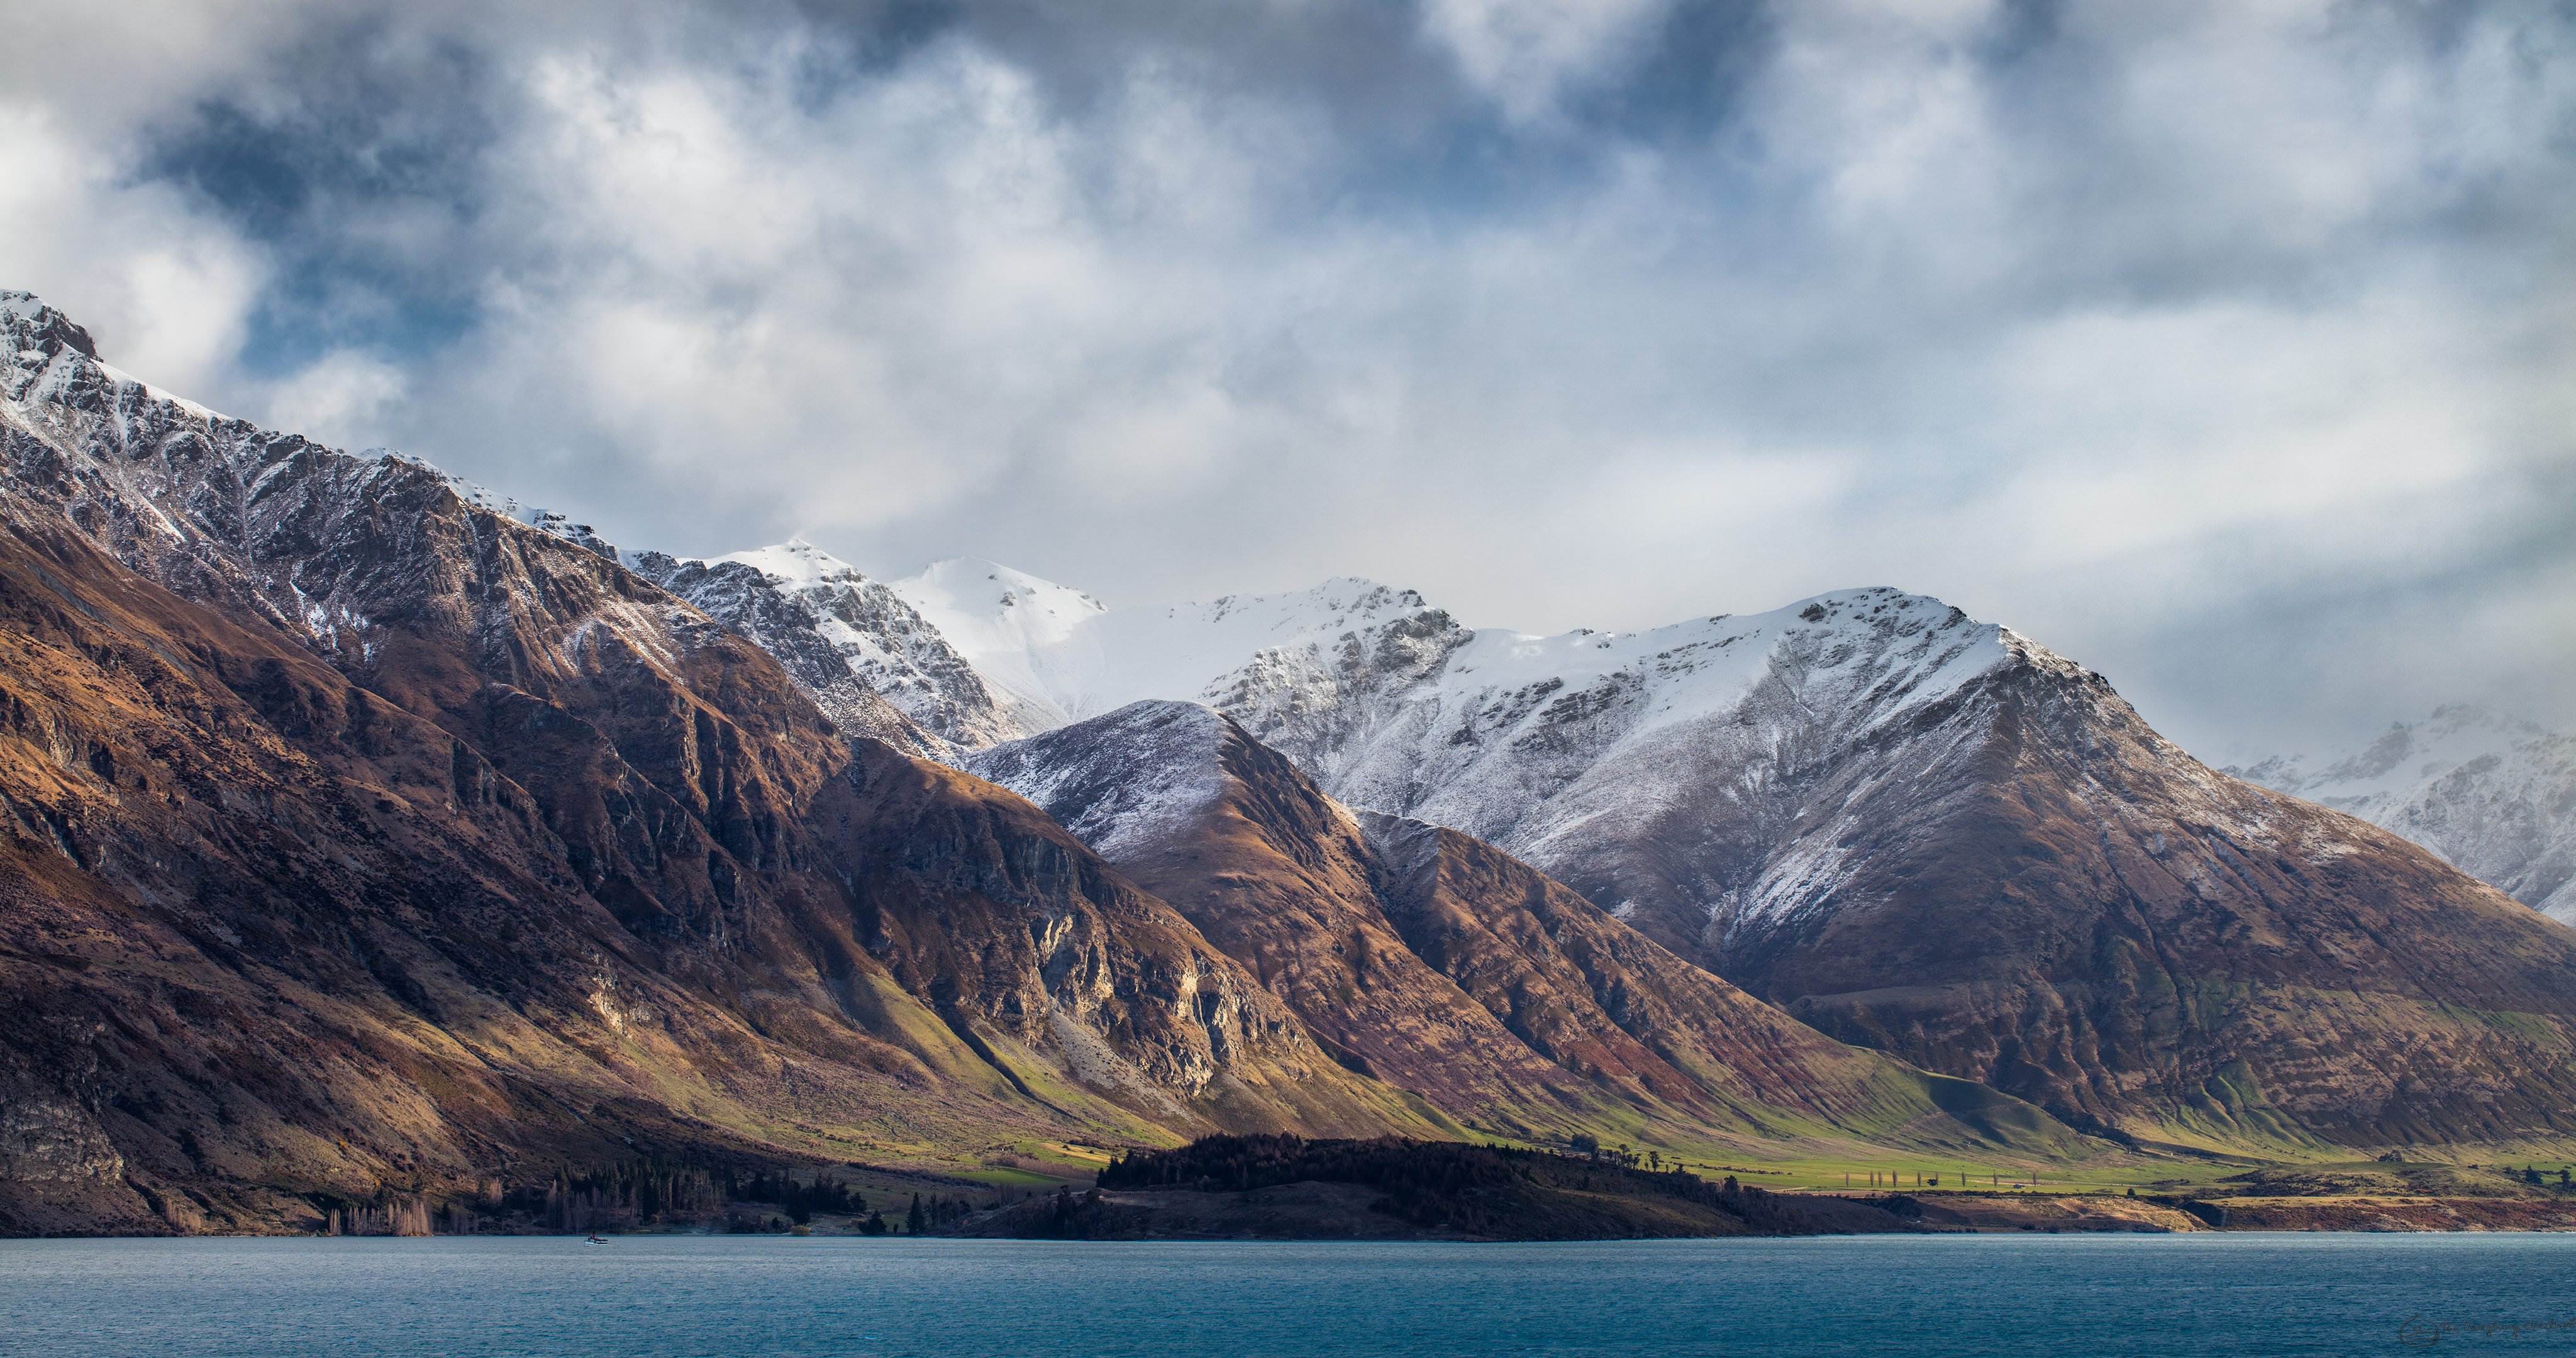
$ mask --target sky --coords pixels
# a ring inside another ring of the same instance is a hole
[[[133,0],[110,7],[0,1],[0,287],[30,288],[92,328],[111,363],[206,404],[353,449],[392,445],[637,547],[710,555],[800,535],[882,576],[952,555],[983,555],[1129,605],[1302,587],[1341,574],[1414,588],[1473,627],[1629,629],[1878,583],[1938,596],[2101,670],[2157,727],[2213,762],[2350,744],[2447,701],[2477,701],[2576,727],[2576,4],[2313,0],[1816,0],[1795,4],[1674,0],[808,0],[406,4]]]

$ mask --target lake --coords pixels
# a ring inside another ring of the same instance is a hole
[[[619,1237],[600,1247],[562,1238],[0,1241],[0,1355],[592,1355],[749,1358],[754,1355],[1187,1355],[1191,1358],[1280,1355],[1983,1354],[2157,1355],[2566,1354],[2576,1350],[2576,1297],[2558,1287],[2576,1261],[2576,1235],[2204,1235],[1868,1237],[1528,1245],[1235,1243],[1089,1244],[752,1237]]]

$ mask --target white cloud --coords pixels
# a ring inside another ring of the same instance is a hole
[[[1669,9],[1669,0],[1590,0],[1572,5],[1549,0],[1426,0],[1422,22],[1424,34],[1451,55],[1471,84],[1518,122],[1539,121],[1552,114],[1566,89],[1600,77],[1621,58],[1631,55],[1641,36]]]
[[[292,430],[327,445],[361,449],[376,445],[390,412],[409,392],[407,372],[378,356],[337,349],[280,380],[266,385],[261,418],[270,427]]]
[[[40,258],[128,365],[174,387],[202,380],[352,443],[391,441],[641,543],[704,553],[801,530],[880,570],[972,550],[1131,601],[1300,585],[1355,570],[1421,588],[1474,621],[1631,627],[1870,582],[1936,591],[2096,662],[2192,740],[2307,719],[2374,724],[2440,698],[2512,687],[2576,646],[2576,625],[2490,604],[2533,597],[2560,564],[2502,561],[2495,546],[2570,520],[2567,363],[2575,344],[2575,58],[2564,26],[2499,9],[2432,34],[2405,11],[2347,4],[2061,5],[2050,33],[1991,3],[1783,5],[1711,123],[1587,124],[1584,100],[1661,56],[1662,0],[1568,7],[1438,0],[1419,22],[1439,69],[1342,64],[1388,88],[1301,87],[1251,54],[1209,55],[1176,42],[1034,52],[974,19],[891,60],[839,66],[832,32],[644,7],[584,26],[465,14],[449,37],[483,44],[499,135],[461,162],[471,207],[366,222],[405,254],[471,269],[481,316],[456,344],[411,355],[341,349],[273,384],[225,371],[276,264],[205,209],[135,175],[123,132],[64,133],[68,95],[13,104],[0,250]],[[2383,594],[2414,631],[2400,643],[2337,611]],[[264,47],[234,44],[208,70],[253,70]]]
[[[198,214],[167,185],[126,183],[113,160],[66,128],[58,112],[39,104],[0,101],[0,286],[34,291],[90,328],[116,363],[173,391],[210,391],[222,385],[232,370],[266,270],[259,254],[226,225]]]

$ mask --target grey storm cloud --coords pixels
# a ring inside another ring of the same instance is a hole
[[[1474,625],[1631,628],[1875,582],[1938,595],[2099,667],[2166,730],[2212,759],[2333,740],[2461,698],[2576,723],[2576,11],[2530,4],[1836,0],[1787,4],[1523,0],[358,6],[214,3],[10,8],[0,87],[0,285],[31,287],[90,322],[120,366],[209,403],[352,446],[396,445],[635,544],[706,554],[801,534],[882,573],[971,552],[1134,603],[1283,588],[1352,573],[1418,588]]]

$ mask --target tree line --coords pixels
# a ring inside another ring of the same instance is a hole
[[[851,1218],[865,1234],[926,1234],[967,1216],[977,1206],[963,1197],[913,1194],[908,1208],[894,1197],[872,1206],[860,1190],[831,1168],[800,1170],[783,1166],[705,1165],[657,1159],[559,1168],[547,1177],[510,1183],[491,1176],[445,1194],[390,1188],[364,1199],[324,1191],[308,1194],[321,1233],[333,1235],[416,1235],[492,1233],[593,1233],[655,1228],[747,1233],[781,1231],[811,1223],[818,1214]]]
[[[1852,1229],[1835,1215],[1845,1205],[1812,1202],[1741,1184],[1732,1174],[1713,1184],[1668,1161],[1647,1169],[1623,1148],[1577,1155],[1496,1145],[1380,1138],[1372,1140],[1314,1140],[1277,1134],[1209,1137],[1180,1148],[1131,1152],[1113,1161],[1097,1178],[1100,1190],[1180,1188],[1239,1193],[1309,1181],[1355,1184],[1383,1193],[1374,1209],[1422,1226],[1489,1238],[1597,1238],[1606,1234],[1671,1234],[1687,1219],[1706,1223],[1694,1233],[1807,1234]],[[1049,1225],[1078,1236],[1107,1206],[1066,1196]],[[1903,1221],[1920,1217],[1910,1200],[1889,1197],[1874,1206]],[[1682,1218],[1656,1201],[1702,1209]]]

